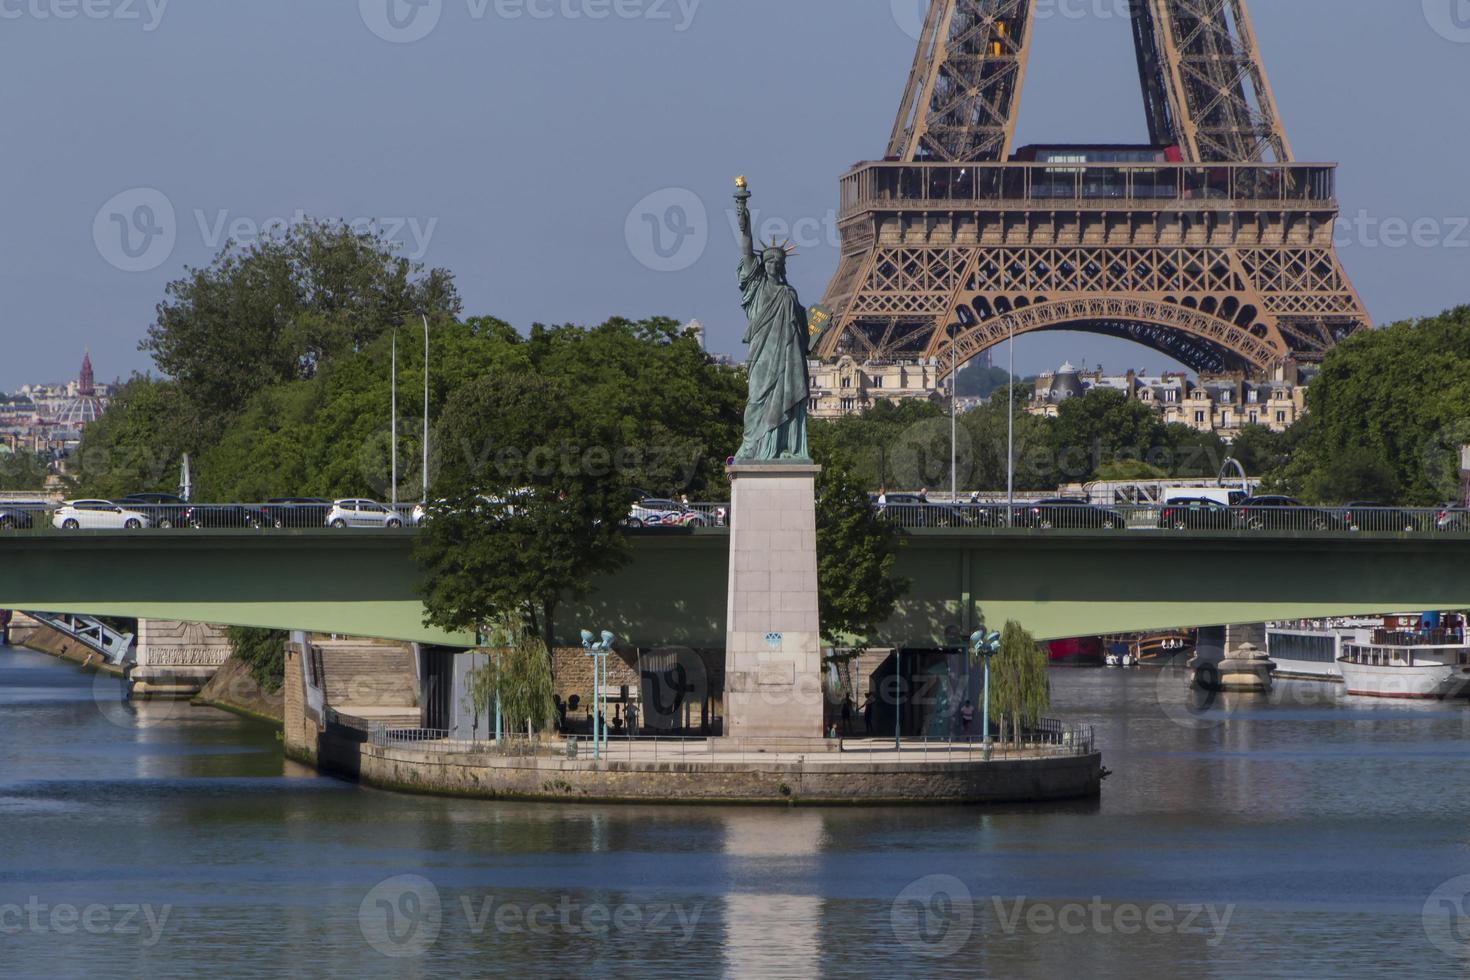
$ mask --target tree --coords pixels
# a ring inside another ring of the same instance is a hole
[[[983,368],[973,364],[962,367],[956,379],[956,393],[961,398],[988,398],[998,389],[1010,383],[1011,375],[1004,369],[995,367]]]
[[[999,649],[991,661],[991,707],[1002,720],[1004,738],[1004,724],[1009,721],[1012,738],[1020,743],[1025,727],[1036,725],[1051,705],[1046,653],[1032,635],[1013,619],[1003,629]]]
[[[1288,463],[1273,480],[1273,485],[1294,487],[1315,502],[1343,499],[1348,489],[1376,488],[1387,502],[1430,505],[1455,497],[1458,447],[1470,434],[1470,309],[1469,305],[1416,321],[1408,321],[1352,335],[1328,354],[1307,393],[1308,420]],[[1347,460],[1364,469],[1358,474],[1346,465]]]
[[[103,416],[83,429],[81,443],[70,459],[70,476],[76,494],[107,499],[143,491],[171,491],[177,488],[182,454],[196,451],[200,443],[198,414],[175,382],[136,375],[117,391]]]
[[[654,318],[638,321],[613,318],[593,328],[534,326],[526,345],[531,364],[540,374],[560,380],[570,396],[565,410],[582,414],[615,431],[628,453],[618,466],[633,485],[657,494],[685,493],[720,500],[729,492],[723,463],[741,444],[746,383],[744,373],[714,364],[695,338],[672,319]]]
[[[280,690],[284,682],[285,643],[289,637],[286,631],[239,627],[229,627],[226,632],[234,658],[245,664],[256,681],[264,691],[275,692]]]
[[[39,455],[28,451],[11,452],[5,446],[0,446],[0,491],[39,491],[44,488],[49,474],[48,466],[45,459]]]
[[[1280,468],[1288,460],[1287,440],[1284,434],[1275,432],[1264,425],[1255,424],[1242,427],[1231,445],[1229,455],[1238,461],[1248,476],[1264,476]]]
[[[1162,422],[1150,407],[1114,389],[1092,390],[1084,396],[1067,399],[1059,405],[1055,425],[1051,428],[1052,445],[1062,478],[1069,480],[1086,479],[1104,464],[1125,459],[1149,461],[1152,449],[1166,444],[1166,435]]]
[[[433,488],[427,523],[416,542],[415,553],[424,575],[423,588],[427,623],[452,631],[489,632],[493,624],[516,620],[554,647],[553,616],[561,600],[586,594],[594,577],[625,566],[630,553],[619,524],[627,515],[630,487],[613,465],[622,446],[617,432],[603,420],[565,409],[573,396],[562,381],[529,371],[495,372],[462,386],[448,402],[437,431],[443,462]]]
[[[197,406],[208,435],[220,433],[260,389],[279,383],[310,378],[330,359],[361,350],[410,315],[455,316],[461,307],[451,274],[439,269],[428,271],[394,254],[395,245],[379,236],[354,231],[342,223],[308,222],[242,247],[231,241],[207,268],[186,270],[186,276],[166,286],[167,299],[158,305],[156,319],[139,348],[152,354],[156,367],[178,383],[185,399]]]
[[[488,714],[498,702],[502,721],[507,730],[515,732],[553,729],[558,719],[549,651],[546,645],[513,616],[497,622],[492,631],[491,648],[484,651],[487,662],[469,675],[467,695],[471,706],[479,715]]]
[[[816,509],[819,606],[823,637],[832,646],[854,640],[861,643],[892,615],[897,600],[908,590],[909,582],[892,574],[896,563],[897,531],[892,525],[882,520],[873,508],[867,492],[840,463],[825,464],[816,485]]]

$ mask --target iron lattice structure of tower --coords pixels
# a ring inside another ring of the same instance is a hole
[[[820,357],[886,362],[934,359],[951,370],[1011,335],[1066,328],[1132,339],[1202,372],[1240,371],[1256,374],[1319,361],[1343,337],[1371,323],[1334,250],[1335,165],[1296,163],[1278,116],[1244,0],[1133,0],[1131,18],[1149,133],[1158,156],[1144,162],[1034,161],[1010,159],[1037,0],[932,0],[885,161],[860,164],[841,179],[841,261],[824,299],[836,319],[816,349]]]

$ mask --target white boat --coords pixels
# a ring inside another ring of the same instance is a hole
[[[1339,663],[1343,655],[1343,643],[1368,641],[1374,629],[1383,628],[1384,617],[1367,618],[1345,618],[1273,623],[1266,624],[1266,647],[1269,658],[1277,665],[1275,676],[1282,678],[1341,682],[1343,678]]]
[[[1379,630],[1366,642],[1345,642],[1339,663],[1347,693],[1364,696],[1415,699],[1443,699],[1470,695],[1470,646],[1467,642],[1462,620],[1458,626],[1418,631]]]

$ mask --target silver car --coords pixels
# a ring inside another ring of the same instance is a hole
[[[335,501],[326,517],[326,525],[335,528],[358,527],[381,528],[401,528],[404,524],[404,517],[397,511],[381,503],[364,499],[346,499]]]

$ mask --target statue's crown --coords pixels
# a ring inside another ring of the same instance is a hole
[[[791,243],[789,238],[783,242],[779,243],[773,237],[763,250],[763,257],[767,257],[778,256],[783,258],[789,255],[796,254],[798,248]]]

